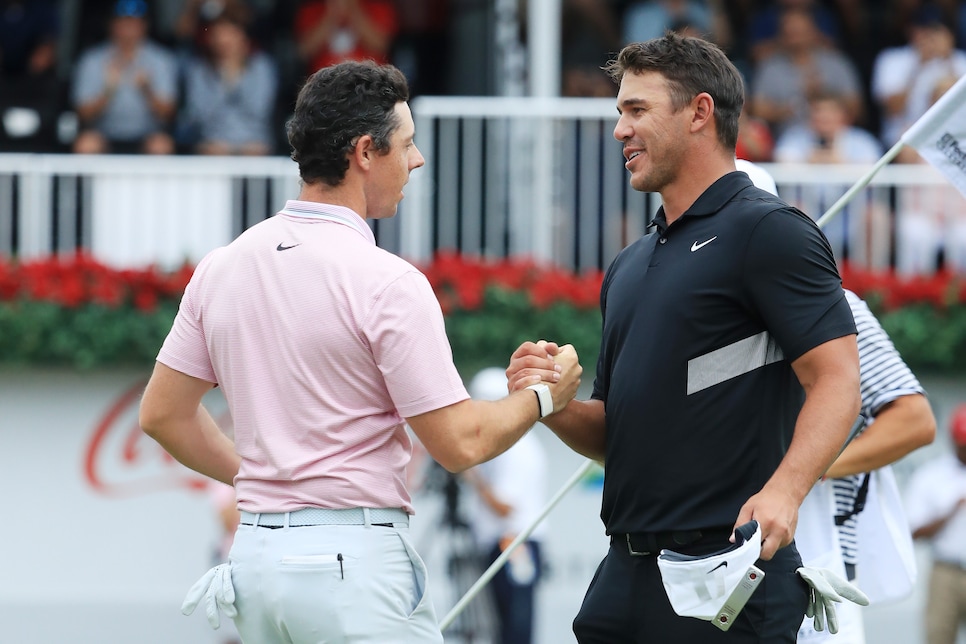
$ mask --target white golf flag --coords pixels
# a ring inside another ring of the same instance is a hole
[[[956,186],[959,191],[966,195],[966,76],[963,76],[917,121],[903,134],[900,141],[915,148],[924,159],[939,170]]]

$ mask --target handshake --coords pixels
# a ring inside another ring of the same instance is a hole
[[[537,342],[525,342],[512,355],[507,369],[508,387],[510,393],[527,387],[536,391],[540,406],[541,418],[560,411],[575,397],[579,387],[582,370],[576,351],[573,346],[568,344],[561,346],[553,342],[541,340]]]

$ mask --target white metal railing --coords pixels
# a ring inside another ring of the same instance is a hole
[[[611,137],[616,115],[613,99],[583,99],[420,97],[413,102],[418,144],[428,164],[412,174],[398,217],[373,223],[379,245],[414,261],[425,261],[441,248],[486,257],[526,255],[576,269],[604,267],[628,243],[642,234],[660,203],[658,195],[638,193],[629,187],[619,144]],[[114,266],[171,265],[197,261],[209,250],[229,242],[245,228],[272,215],[299,190],[296,164],[286,157],[246,158],[42,155],[0,155],[0,255],[38,256],[81,249]],[[838,256],[875,268],[897,263],[928,271],[937,244],[947,243],[949,257],[966,256],[966,229],[956,218],[966,219],[966,201],[929,165],[887,165],[825,230]],[[816,219],[868,170],[868,166],[764,165],[775,178],[781,195]],[[924,223],[931,218],[932,241],[923,237]]]
[[[249,225],[271,214],[276,195],[297,194],[298,178],[294,162],[285,158],[234,158],[45,155],[0,155],[0,253],[15,253],[24,258],[85,249],[104,262],[117,266],[156,264],[173,267],[187,260],[195,262],[211,249],[227,243]]]
[[[617,117],[614,99],[421,97],[414,101],[418,142],[427,160],[427,171],[413,178],[409,200],[410,218],[420,217],[420,229],[435,230],[434,240],[472,254],[499,256],[527,249],[529,253],[577,269],[606,266],[622,247],[642,234],[661,203],[657,195],[637,193],[629,186],[620,144],[611,136]],[[824,229],[837,256],[874,269],[896,264],[907,270],[929,270],[942,243],[952,248],[946,255],[966,255],[966,225],[956,223],[966,219],[966,201],[929,165],[895,165],[884,167]],[[871,165],[794,165],[762,164],[775,178],[781,196],[816,219],[867,172]],[[425,256],[431,238],[418,236],[423,245],[407,247],[413,255]],[[966,258],[958,265],[966,269]]]

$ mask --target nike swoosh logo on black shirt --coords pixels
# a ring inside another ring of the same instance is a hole
[[[699,244],[696,240],[692,245],[691,252],[694,252],[705,246],[715,240],[718,236],[715,236]]]

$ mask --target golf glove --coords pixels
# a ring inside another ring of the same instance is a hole
[[[191,615],[199,603],[204,599],[207,619],[214,630],[220,627],[219,609],[227,616],[232,618],[237,615],[237,610],[234,605],[235,594],[231,579],[231,566],[227,563],[218,565],[211,569],[190,588],[182,606],[182,614]]]
[[[834,604],[845,599],[862,606],[870,605],[868,597],[858,588],[829,570],[821,568],[799,567],[796,572],[809,584],[809,602],[805,613],[807,617],[813,618],[814,630],[823,631],[827,624],[829,632],[833,634],[838,633],[838,624]]]

